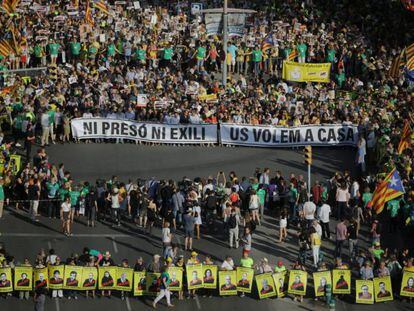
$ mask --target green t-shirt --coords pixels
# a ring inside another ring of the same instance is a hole
[[[285,59],[287,59],[290,54],[292,50],[291,48],[287,48],[283,49],[283,54]]]
[[[55,198],[58,193],[59,189],[59,184],[57,182],[53,184],[49,182],[48,181],[47,186],[48,194],[49,198]]]
[[[307,45],[303,43],[302,44],[298,44],[297,47],[298,55],[301,57],[306,57],[307,47]]]
[[[71,201],[71,205],[72,207],[76,205],[80,196],[80,192],[78,191],[70,191],[69,194]]]
[[[58,194],[62,202],[63,201],[64,201],[69,192],[68,190],[64,188],[60,188],[58,191]]]
[[[384,250],[380,249],[373,249],[372,252],[375,258],[379,259],[377,260],[381,259],[381,256],[384,252]]]
[[[337,74],[336,75],[336,79],[339,86],[340,87],[342,87],[346,79],[346,77],[344,72],[341,73]]]
[[[254,262],[252,258],[248,257],[249,258],[241,258],[240,262],[240,266],[246,268],[252,268],[254,264]]]
[[[135,56],[137,59],[142,61],[146,59],[146,51],[142,49],[139,49],[135,51]]]
[[[48,45],[50,54],[54,56],[57,56],[58,55],[59,47],[60,49],[60,44],[54,43],[52,43]]]
[[[396,217],[400,208],[400,200],[398,199],[394,199],[387,202],[387,209],[391,211],[390,212],[391,217]]]
[[[71,42],[70,44],[70,48],[72,55],[75,55],[76,56],[80,54],[81,46],[82,45],[78,42]]]
[[[49,120],[50,124],[54,124],[55,122],[55,112],[54,110],[50,110],[49,112],[48,110]]]
[[[171,60],[172,58],[173,53],[173,49],[171,48],[166,48],[166,50],[165,48],[163,52],[164,52],[163,58],[164,56],[164,60]]]
[[[260,204],[263,206],[265,202],[266,192],[264,189],[261,189],[257,191],[257,193],[259,200]]]
[[[107,52],[107,56],[115,56],[116,49],[115,44],[111,43],[113,44],[108,45]]]
[[[0,185],[0,201],[4,201],[5,197],[4,190],[2,185]]]
[[[199,60],[201,60],[205,58],[206,54],[206,48],[202,47],[198,47],[197,52],[196,58]]]
[[[362,198],[363,204],[364,202],[364,209],[367,206],[368,202],[372,200],[373,194],[369,192],[365,192],[364,194],[363,192]]]
[[[89,52],[90,55],[94,55],[96,54],[98,50],[94,44],[92,44],[89,48],[88,52]]]
[[[43,47],[41,45],[37,45],[34,47],[34,51],[35,57],[38,57],[39,58],[43,56],[42,53],[43,55]]]
[[[326,60],[329,62],[334,62],[335,56],[336,51],[334,49],[330,49],[327,51],[327,55]]]
[[[261,62],[262,60],[262,58],[263,54],[261,50],[253,50],[252,53],[252,61],[255,62]]]

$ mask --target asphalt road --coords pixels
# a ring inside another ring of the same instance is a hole
[[[302,150],[211,147],[140,146],[129,144],[119,145],[111,144],[70,144],[50,146],[47,150],[53,163],[63,162],[75,179],[93,181],[97,178],[118,175],[120,179],[133,178],[147,178],[151,177],[180,179],[184,176],[192,177],[214,175],[219,171],[228,172],[234,169],[239,176],[251,176],[256,167],[269,167],[273,170],[281,170],[284,175],[291,173],[305,174],[305,166],[303,162]],[[161,252],[161,231],[156,227],[150,235],[128,222],[119,228],[114,228],[108,222],[98,223],[96,228],[86,227],[84,218],[77,219],[73,227],[74,237],[67,238],[60,233],[60,220],[41,217],[39,224],[30,221],[26,212],[17,212],[12,208],[7,208],[6,215],[0,222],[0,241],[19,263],[26,257],[33,263],[36,254],[41,248],[48,249],[53,248],[64,259],[74,252],[80,253],[85,246],[105,251],[110,251],[116,263],[127,257],[132,265],[137,257],[142,256],[147,263],[153,254]],[[238,297],[221,298],[216,295],[212,298],[201,297],[183,301],[172,300],[180,310],[209,310],[213,307],[222,310],[273,310],[280,308],[291,310],[327,310],[324,304],[309,298],[302,305],[292,301],[291,298],[258,300],[256,292],[243,299]],[[276,219],[269,213],[254,235],[252,257],[256,262],[265,256],[273,266],[280,258],[288,266],[297,258],[298,248],[294,230],[289,230],[289,238],[285,244],[276,244],[278,228]],[[133,310],[138,309],[146,310],[151,308],[151,301],[146,298],[133,298],[123,301],[116,297],[112,299],[101,298],[93,301],[81,297],[76,301],[47,299],[46,310]],[[314,148],[313,179],[323,180],[330,177],[334,171],[352,170],[354,155],[354,150],[345,148],[334,149]],[[194,241],[194,247],[202,259],[209,253],[217,263],[221,263],[227,253],[232,256],[237,264],[241,256],[241,250],[228,249],[223,227],[219,224],[215,232],[202,227],[202,239]],[[398,310],[410,310],[410,306],[400,302],[389,303],[372,306],[354,305],[352,296],[348,296],[345,300],[337,302],[337,310],[393,309]],[[1,310],[27,310],[33,307],[32,303],[11,298],[0,302]],[[324,242],[321,250],[329,262],[333,261],[334,242]],[[174,236],[174,241],[182,246],[185,237],[178,231]],[[308,298],[313,297],[311,286],[308,286]],[[367,245],[364,239],[361,244]]]
[[[80,144],[53,145],[47,148],[52,163],[65,163],[66,169],[70,170],[74,178],[91,181],[104,177],[109,178],[113,175],[118,175],[121,179],[134,178],[147,178],[151,177],[181,179],[184,175],[192,178],[197,177],[215,176],[220,171],[229,172],[234,170],[240,176],[251,176],[256,167],[261,168],[269,167],[272,171],[279,170],[286,175],[292,173],[306,175],[307,168],[303,160],[303,148],[293,149],[268,149],[264,148],[230,147],[168,146],[153,146],[129,144]],[[348,170],[352,171],[356,151],[352,148],[323,148],[313,148],[313,156],[312,177],[321,180],[332,177],[333,172]]]

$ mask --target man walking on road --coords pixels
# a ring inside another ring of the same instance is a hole
[[[342,217],[336,227],[336,240],[335,257],[337,258],[341,258],[343,245],[348,236],[347,227],[345,223],[345,219],[346,218]]]
[[[324,200],[323,203],[319,210],[319,214],[318,217],[320,221],[320,224],[322,228],[322,238],[325,239],[330,239],[330,229],[329,224],[330,218],[331,208]]]

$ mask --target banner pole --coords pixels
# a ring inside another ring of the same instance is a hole
[[[308,192],[310,195],[311,191],[311,166],[312,165],[308,164]]]

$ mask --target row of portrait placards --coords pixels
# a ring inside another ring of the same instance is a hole
[[[133,269],[113,266],[105,267],[87,267],[63,265],[32,269],[32,267],[18,266],[14,268],[14,276],[11,268],[0,268],[0,294],[15,291],[26,291],[43,287],[51,289],[92,290],[98,288],[104,290],[110,290],[133,291],[134,296],[151,295],[156,295],[159,290],[160,283],[159,278],[161,273],[141,272],[133,271]],[[271,297],[283,297],[287,294],[306,296],[308,274],[304,271],[298,270],[293,270],[276,273],[267,273],[255,275],[253,269],[240,267],[231,271],[218,271],[218,267],[214,265],[199,265],[186,265],[186,285],[189,290],[201,288],[214,289],[218,287],[220,296],[237,295],[238,292],[251,293],[254,279],[260,300]],[[369,280],[355,280],[356,303],[369,304],[393,300],[393,295],[390,276]],[[335,269],[330,271],[313,272],[314,292],[316,297],[324,296],[327,284],[331,286],[333,294],[351,294],[351,271]],[[170,283],[169,287],[171,291],[179,291],[183,290],[184,270],[180,267],[169,267]],[[414,272],[404,271],[402,280],[400,296],[414,297]]]

